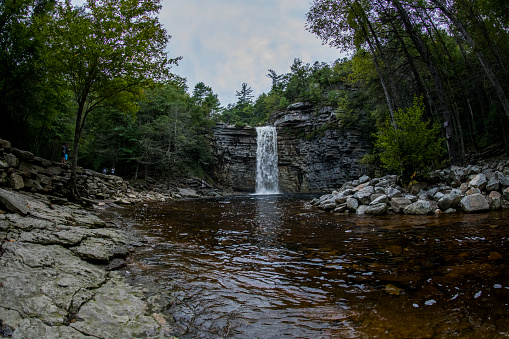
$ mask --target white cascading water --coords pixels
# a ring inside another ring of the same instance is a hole
[[[256,182],[256,194],[275,194],[279,193],[278,172],[277,136],[276,128],[271,126],[256,127],[257,135],[257,159]]]

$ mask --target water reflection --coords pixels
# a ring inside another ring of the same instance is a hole
[[[453,337],[492,338],[509,336],[509,291],[507,211],[473,215],[448,215],[424,217],[392,216],[373,218],[336,215],[302,207],[309,197],[279,195],[237,197],[140,206],[124,213],[125,220],[130,220],[139,234],[152,244],[135,255],[147,274],[157,276],[161,284],[171,286],[176,280],[187,294],[171,310],[182,327],[179,337],[298,338],[444,338]]]
[[[257,240],[260,253],[263,253],[266,257],[270,257],[275,254],[280,250],[278,240],[279,237],[284,230],[280,227],[282,224],[281,220],[283,212],[279,204],[281,195],[272,195],[268,196],[264,195],[253,195],[251,199],[255,199],[256,212],[254,220],[255,225],[254,234],[256,240]]]

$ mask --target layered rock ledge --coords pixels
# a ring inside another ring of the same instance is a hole
[[[452,166],[451,168],[432,173],[429,183],[416,183],[408,187],[402,187],[397,184],[399,178],[395,175],[372,179],[367,176],[363,176],[357,180],[347,182],[338,190],[313,200],[310,204],[320,209],[337,213],[350,213],[374,215],[381,215],[392,213],[423,215],[436,213],[479,212],[509,208],[509,160],[499,160],[482,164],[463,167]]]
[[[0,336],[18,338],[172,338],[174,333],[172,320],[157,303],[148,302],[141,287],[129,285],[121,274],[130,245],[123,232],[113,224],[103,221],[91,211],[50,196],[34,193],[27,194],[0,189]]]

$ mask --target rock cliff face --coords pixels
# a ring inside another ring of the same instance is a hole
[[[214,130],[215,141],[214,139],[214,154],[216,158],[216,163],[214,169],[214,174],[219,184],[225,187],[241,192],[254,192],[256,173],[256,148],[257,150],[256,131],[254,128],[247,126],[242,128],[238,128],[224,124],[218,124]]]
[[[358,160],[369,151],[369,145],[359,132],[352,129],[340,128],[332,107],[326,107],[318,110],[314,107],[305,103],[290,105],[286,110],[277,112],[271,117],[269,123],[277,128],[278,136],[279,184],[281,192],[321,192],[339,188],[344,183],[363,174]],[[215,153],[217,161],[215,172],[218,183],[237,191],[254,192],[256,172],[256,130],[250,127],[240,129],[222,124],[217,126],[214,132],[215,136]]]

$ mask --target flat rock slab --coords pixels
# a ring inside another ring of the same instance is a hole
[[[19,194],[3,190],[2,194],[11,205],[19,204],[18,208],[10,207],[10,212],[17,209],[17,213],[0,214],[0,317],[1,323],[0,334],[17,339],[93,338],[173,338],[175,333],[169,318],[160,313],[155,313],[153,304],[147,302],[140,288],[136,289],[124,281],[119,272],[104,270],[112,266],[120,267],[124,264],[123,258],[128,254],[126,237],[119,229],[111,227],[92,213],[73,204],[54,205],[44,196]],[[95,265],[94,262],[101,262],[101,266]]]

